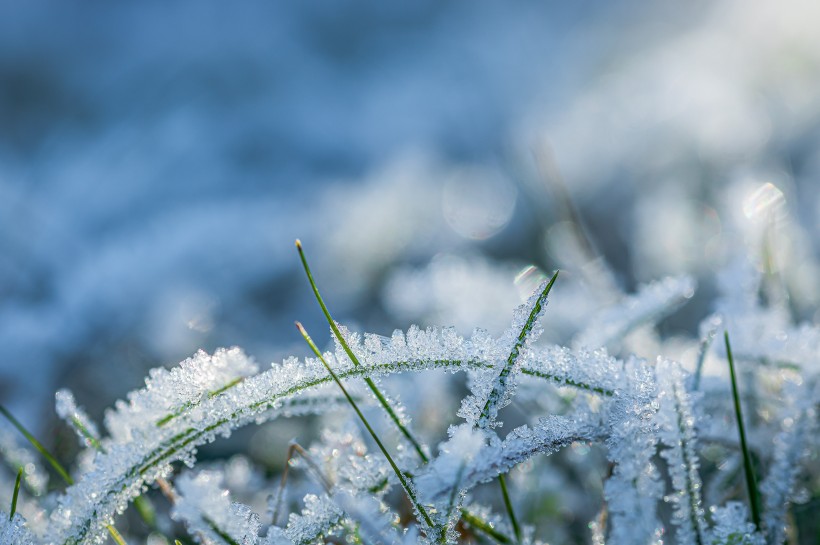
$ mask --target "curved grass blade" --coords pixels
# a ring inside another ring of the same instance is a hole
[[[48,462],[52,467],[62,478],[67,484],[71,485],[74,481],[65,469],[45,448],[4,406],[0,405],[0,412],[31,444]]]
[[[69,486],[75,483],[74,481],[65,469],[44,447],[4,406],[0,405],[0,412],[11,422],[49,463],[57,472]],[[113,525],[107,525],[108,532],[118,545],[126,545],[125,541]]]

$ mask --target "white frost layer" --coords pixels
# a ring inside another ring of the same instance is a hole
[[[258,540],[258,534],[261,527],[259,516],[252,512],[250,508],[244,505],[230,501],[229,492],[222,488],[224,475],[218,471],[202,471],[195,474],[183,473],[175,482],[179,495],[172,511],[172,519],[184,521],[191,535],[200,534],[217,543],[225,541],[220,534],[224,534],[240,545],[255,545]]]
[[[34,545],[35,541],[34,537],[28,529],[24,519],[18,512],[14,516],[10,521],[8,513],[0,511],[0,542],[4,545]]]

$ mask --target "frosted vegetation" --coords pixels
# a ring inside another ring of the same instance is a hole
[[[589,274],[587,288],[568,291],[579,307],[590,307],[589,297],[603,302],[566,347],[542,339],[563,316],[548,302],[562,292],[562,275],[542,276],[503,332],[495,335],[477,327],[468,337],[451,327],[411,327],[388,336],[355,332],[331,319],[297,241],[307,276],[330,326],[333,345],[323,353],[299,323],[299,329],[316,357],[290,358],[264,367],[237,347],[197,353],[171,369],[152,369],[144,384],[106,412],[102,428],[92,421],[66,389],[56,393],[56,411],[79,440],[82,451],[68,472],[3,408],[11,427],[0,436],[0,448],[6,465],[19,475],[17,482],[0,482],[0,543],[74,545],[130,541],[136,524],[151,528],[150,545],[179,542],[227,545],[306,545],[314,543],[403,544],[591,542],[626,545],[672,543],[706,545],[797,543],[803,529],[791,508],[816,493],[818,474],[818,354],[820,330],[808,324],[790,324],[782,298],[775,297],[777,282],[743,259],[725,271],[713,312],[703,321],[701,338],[678,340],[692,356],[685,365],[671,359],[657,332],[658,323],[691,298],[697,286],[690,277],[670,277],[641,287],[634,293],[600,297],[601,290],[611,288],[606,275]],[[245,426],[311,414],[324,430],[309,444],[290,443],[281,475],[264,474],[245,457],[197,464],[198,449]],[[440,384],[462,400],[443,415],[446,401],[427,394]],[[444,435],[424,420],[431,411],[449,427]],[[66,483],[47,486],[49,462]],[[571,532],[574,517],[582,518],[583,536]],[[142,520],[120,516],[133,507]]]

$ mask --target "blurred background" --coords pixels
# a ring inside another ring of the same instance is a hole
[[[447,3],[419,0],[401,5],[357,2],[85,2],[0,0],[0,401],[47,438],[54,423],[53,391],[68,386],[93,417],[142,382],[148,368],[175,364],[199,349],[238,344],[262,363],[308,353],[291,323],[301,319],[321,343],[330,339],[302,272],[292,241],[299,236],[336,318],[352,326],[387,335],[412,323],[454,325],[467,334],[476,326],[499,332],[539,275],[560,267],[565,273],[554,295],[584,288],[591,274],[614,290],[631,294],[642,282],[688,272],[699,282],[696,294],[683,310],[662,324],[666,335],[697,335],[697,324],[711,311],[716,272],[735,254],[750,254],[783,280],[795,319],[817,321],[820,190],[820,4],[810,0],[779,2],[593,2]],[[551,340],[565,342],[592,310],[572,307],[569,322],[547,329]]]

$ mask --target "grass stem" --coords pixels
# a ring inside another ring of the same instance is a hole
[[[50,464],[69,486],[74,484],[74,481],[62,465],[56,459],[4,406],[0,405],[0,412],[19,431]],[[125,541],[113,525],[106,526],[109,533],[118,545],[126,545]]]
[[[68,485],[72,485],[74,481],[65,469],[47,450],[4,406],[0,405],[0,412],[31,444],[48,462],[52,467],[62,478]]]
[[[315,282],[302,247],[301,241],[297,239],[295,243],[304,269],[316,299],[320,306],[324,315],[332,330],[336,338],[341,345],[348,356],[355,366],[360,366],[360,363],[341,333],[335,321],[332,317],[321,295]],[[430,460],[423,450],[420,444],[401,421],[387,400],[370,377],[364,377],[365,382],[376,397],[379,402],[405,438],[411,443],[421,460],[426,463]]]
[[[499,483],[501,487],[504,502],[516,539],[516,543],[521,543],[521,530],[513,509],[504,474],[500,474],[498,478]]]
[[[21,482],[22,477],[23,473],[23,469],[21,466],[18,470],[14,487],[9,518],[10,522],[12,520],[16,512]]]
[[[343,385],[340,379],[332,369],[301,323],[296,322],[297,328],[307,343],[325,367],[342,392],[385,457],[398,478],[408,497],[411,503],[424,520],[425,524],[431,529],[435,529],[435,524],[417,498],[414,490],[389,453],[351,396]]]
[[[753,466],[752,461],[751,453],[748,447],[742,414],[739,394],[733,357],[728,334],[725,330],[724,337],[730,372],[733,398],[738,430],[743,458],[745,475],[750,503],[752,520],[759,532],[761,528],[761,517],[759,504],[760,498]]]

